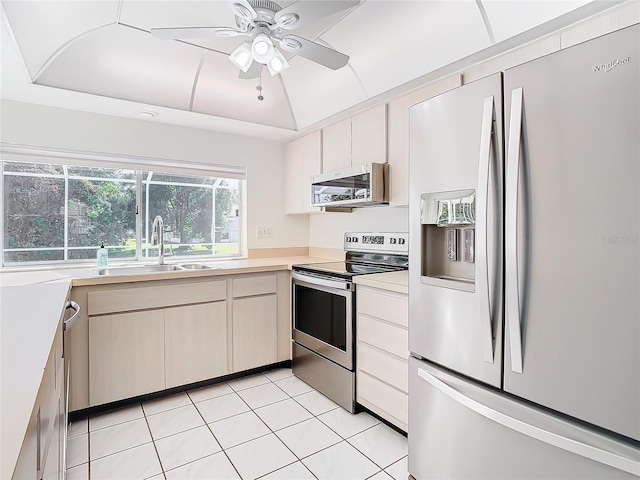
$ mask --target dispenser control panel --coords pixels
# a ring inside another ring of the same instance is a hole
[[[458,261],[458,246],[457,248],[458,242],[457,238],[458,236],[458,229],[446,229],[446,241],[447,257],[449,261]]]

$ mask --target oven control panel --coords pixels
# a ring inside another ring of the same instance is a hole
[[[389,253],[408,254],[408,232],[402,232],[380,233],[376,232],[347,232],[344,238],[344,249],[348,251],[355,251]]]

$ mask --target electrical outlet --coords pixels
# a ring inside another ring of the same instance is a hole
[[[273,227],[271,226],[257,226],[256,229],[256,235],[257,239],[268,239],[273,237]]]

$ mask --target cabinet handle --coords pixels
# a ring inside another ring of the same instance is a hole
[[[66,306],[64,310],[71,309],[75,311],[75,312],[72,316],[63,323],[63,329],[64,331],[68,330],[74,326],[72,325],[76,322],[82,308],[77,303],[73,301],[69,301]]]

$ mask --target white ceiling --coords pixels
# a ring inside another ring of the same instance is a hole
[[[298,131],[408,82],[593,2],[581,0],[412,0],[364,0],[356,7],[333,15],[292,32],[351,56],[348,66],[335,71],[300,57],[290,58],[290,68],[278,76],[262,75],[264,102],[257,101],[257,80],[238,79],[238,70],[226,57],[243,41],[242,37],[182,41],[160,40],[147,33],[153,27],[208,26],[235,26],[234,15],[223,0],[169,0],[150,1],[134,0],[72,1],[38,0],[2,0],[2,98],[128,117],[137,117],[143,111],[158,112],[154,121],[276,139],[291,138]],[[296,2],[277,1],[283,8]]]

